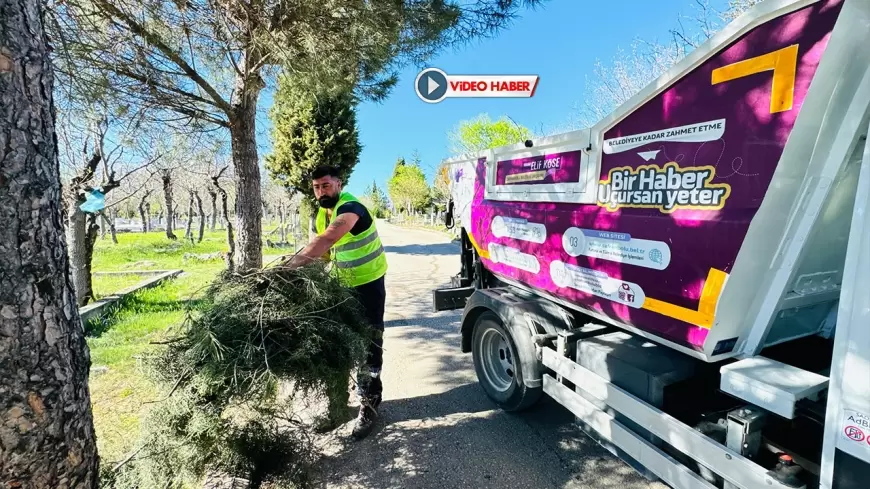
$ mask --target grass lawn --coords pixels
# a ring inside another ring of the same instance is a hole
[[[149,277],[145,275],[114,275],[104,276],[94,275],[92,284],[95,302],[96,301],[125,289],[129,287],[133,286]]]
[[[160,395],[139,369],[138,359],[151,348],[157,347],[148,343],[160,339],[165,331],[183,320],[187,301],[194,298],[225,266],[222,257],[218,256],[207,260],[195,259],[190,255],[208,255],[225,252],[228,248],[224,231],[207,232],[202,243],[194,244],[182,238],[184,229],[175,232],[179,239],[173,242],[166,238],[164,232],[136,233],[119,233],[117,246],[108,239],[96,241],[92,271],[123,271],[183,269],[181,275],[152,289],[142,291],[127,298],[122,307],[91,331],[88,338],[92,363],[90,386],[98,446],[103,463],[110,464],[117,462],[136,447],[140,417],[150,406],[147,402],[159,399]],[[111,294],[147,278],[140,276],[106,276],[94,275],[93,280],[95,292],[99,297]],[[268,263],[282,254],[289,253],[289,249],[264,248],[264,263]]]

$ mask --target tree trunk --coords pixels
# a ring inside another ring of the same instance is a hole
[[[285,207],[283,203],[284,202],[280,202],[278,210],[279,225],[280,231],[280,243],[284,244],[287,243],[287,235],[285,225]]]
[[[104,240],[105,239],[108,227],[108,217],[107,219],[103,211],[99,212],[100,219],[104,225],[100,226],[99,225],[100,233],[100,239]]]
[[[69,254],[69,263],[71,278],[77,306],[82,307],[88,304],[93,298],[91,270],[93,247],[96,240],[98,229],[96,222],[95,215],[89,215],[80,210],[79,206],[84,203],[84,199],[79,199],[71,205],[67,228],[67,239]]]
[[[233,166],[235,174],[236,190],[235,210],[238,229],[235,264],[239,271],[262,268],[262,229],[261,186],[256,139],[256,113],[258,96],[264,85],[259,73],[255,72],[247,77],[237,75],[231,100],[232,112],[230,127]],[[246,58],[242,60],[241,73],[247,72],[245,66],[258,63],[259,56],[249,52]]]
[[[174,230],[177,226],[177,219],[179,218],[178,211],[178,206],[176,203],[173,207],[172,212],[172,227]]]
[[[147,233],[150,229],[150,205],[146,201],[152,191],[148,190],[143,196],[140,200],[138,207],[139,212],[142,223],[142,232]],[[146,204],[148,208],[146,213]]]
[[[187,215],[187,221],[186,226],[185,239],[190,239],[193,243],[192,223],[194,214],[194,198],[193,191],[189,191],[189,197]]]
[[[102,219],[106,224],[109,229],[112,240],[114,244],[118,244],[117,235],[115,224],[117,217],[117,211],[113,209],[110,212],[110,217],[106,217],[105,213],[101,212]]]
[[[227,230],[227,240],[229,249],[225,257],[228,271],[232,273],[235,269],[234,254],[235,256],[235,245],[233,227],[228,214],[228,196],[225,190],[219,185],[218,180],[219,177],[212,177],[213,183],[220,195],[221,199],[223,217],[225,221]]]
[[[168,239],[172,240],[176,240],[177,238],[173,232],[174,225],[173,206],[173,200],[171,180],[171,170],[163,170],[162,178],[165,204],[164,214],[166,218],[165,232]]]
[[[6,487],[35,488],[92,489],[98,487],[98,461],[88,385],[90,357],[69,276],[69,265],[61,211],[61,188],[54,129],[53,76],[43,28],[43,2],[35,0],[0,0],[0,105],[0,245],[0,468],[0,478]]]
[[[211,208],[210,224],[210,228],[212,232],[216,230],[218,210],[217,198],[218,194],[214,189],[210,188],[208,190],[211,200]]]
[[[270,215],[268,206],[264,200],[262,200],[261,203],[262,220],[270,227],[271,227],[272,223],[270,219]]]
[[[198,238],[197,242],[199,243],[203,242],[206,223],[206,220],[203,207],[203,203],[198,191],[194,191],[194,195],[196,200],[197,206],[197,210],[199,219],[199,223]]]
[[[141,221],[142,230],[143,234],[148,232],[148,222],[146,218],[146,214],[143,201],[140,201],[138,208]]]
[[[112,218],[110,224],[110,233],[114,244],[118,244],[117,235],[116,224],[115,224],[118,218],[118,213],[115,209],[112,213]]]

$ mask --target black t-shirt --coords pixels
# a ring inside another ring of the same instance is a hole
[[[335,216],[347,213],[357,214],[358,219],[350,231],[352,235],[356,236],[365,231],[371,226],[373,221],[371,216],[366,207],[359,202],[352,201],[344,204],[337,208],[335,212]]]

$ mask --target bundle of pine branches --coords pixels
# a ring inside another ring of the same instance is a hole
[[[268,480],[284,480],[300,487],[315,455],[307,429],[293,410],[294,401],[279,395],[279,385],[289,386],[295,397],[322,395],[340,398],[331,400],[346,404],[348,376],[364,361],[371,336],[361,306],[352,290],[345,287],[319,262],[299,269],[268,268],[244,275],[226,274],[219,276],[190,311],[180,331],[147,363],[156,378],[168,393],[143,426],[145,456],[138,457],[133,474],[113,474],[114,487],[166,487],[174,482],[199,479],[209,471],[219,471],[250,479],[254,488]],[[119,482],[123,478],[138,480],[135,484]]]
[[[268,268],[244,275],[222,274],[206,291],[203,299],[188,317],[181,334],[173,340],[153,365],[163,381],[175,382],[179,379],[201,385],[203,396],[231,397],[239,394],[246,397],[273,394],[277,380],[293,380],[298,389],[318,388],[325,380],[343,376],[364,359],[367,349],[369,329],[363,318],[362,307],[351,290],[344,286],[320,262],[294,270],[280,267]]]

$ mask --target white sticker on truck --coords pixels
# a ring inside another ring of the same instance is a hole
[[[467,231],[471,229],[471,205],[474,196],[476,173],[476,161],[467,161],[465,162],[452,164],[451,170],[449,174],[451,182],[450,188],[452,197],[454,201],[454,218],[457,222],[457,226],[465,227]]]
[[[860,449],[864,451],[870,452],[870,415],[853,410],[844,410],[842,426],[841,425],[840,435],[847,445],[854,449]]]
[[[618,136],[604,141],[603,150],[605,154],[619,153],[643,146],[650,143],[670,141],[671,142],[701,142],[714,141],[721,138],[725,130],[725,118],[677,127],[673,127],[645,133],[622,136]]]
[[[571,288],[635,308],[641,308],[645,300],[645,294],[642,288],[637,284],[609,276],[607,273],[570,264],[559,261],[553,261],[550,265],[550,277],[557,286]]]
[[[576,257],[580,255],[659,270],[663,270],[668,267],[671,257],[671,252],[667,243],[657,241],[634,238],[625,233],[609,232],[572,227],[567,229],[563,235],[562,241],[563,247],[570,256]]]
[[[540,223],[534,223],[524,219],[499,216],[495,216],[492,221],[491,228],[493,235],[499,238],[506,237],[534,243],[541,244],[545,242],[547,233],[545,225]]]
[[[493,262],[505,264],[510,266],[536,274],[540,272],[540,265],[536,257],[530,254],[524,253],[514,248],[495,243],[490,243],[488,247],[490,258]]]

